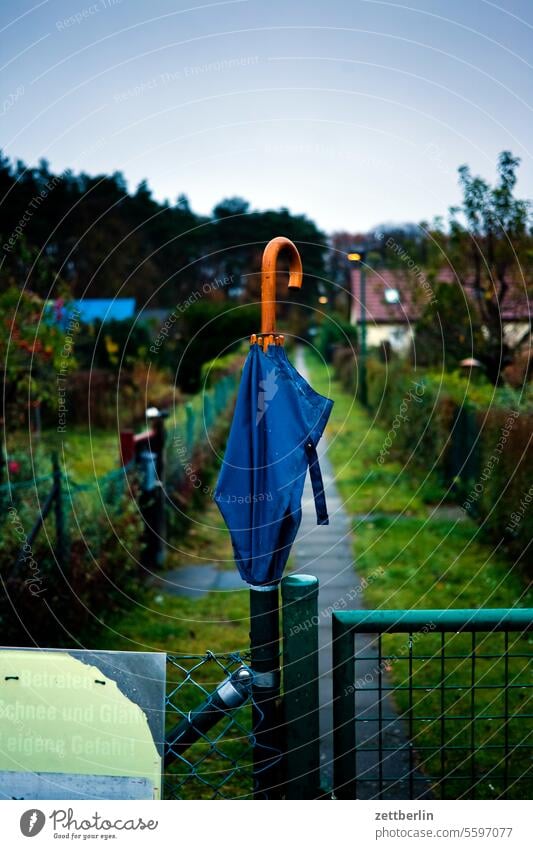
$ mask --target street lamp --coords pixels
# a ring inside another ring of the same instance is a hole
[[[362,245],[357,247],[352,251],[347,254],[347,259],[352,263],[358,264],[360,273],[360,285],[359,289],[360,311],[359,328],[360,334],[359,357],[360,379],[360,401],[366,408],[368,399],[367,386],[366,361],[367,349],[366,295],[366,266],[365,262],[366,252],[366,247]]]

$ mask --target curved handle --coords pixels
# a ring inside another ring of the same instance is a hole
[[[286,250],[290,252],[290,261],[289,288],[301,288],[303,273],[302,262],[298,250],[292,241],[285,237],[276,237],[267,244],[263,254],[261,276],[261,334],[275,334],[276,314],[276,266],[279,253]]]

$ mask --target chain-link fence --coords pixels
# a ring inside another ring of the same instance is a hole
[[[222,655],[206,651],[206,655],[167,655],[167,697],[166,701],[167,735],[165,762],[165,799],[220,799],[251,798],[254,737],[252,730],[252,710],[248,686],[234,687],[240,675],[249,671],[249,655],[237,653]],[[238,689],[240,697],[229,691]]]

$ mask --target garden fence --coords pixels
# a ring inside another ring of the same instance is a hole
[[[533,782],[533,687],[531,676],[533,609],[471,609],[467,610],[419,610],[334,612],[333,616],[334,731],[334,757],[335,793],[338,798],[530,798]]]
[[[11,455],[2,462],[1,468],[5,482],[0,485],[0,521],[9,522],[23,530],[17,535],[19,544],[9,563],[3,566],[3,576],[15,576],[24,559],[24,553],[32,549],[37,538],[46,526],[48,517],[54,515],[54,530],[45,530],[54,547],[54,560],[68,576],[70,542],[73,535],[81,536],[91,552],[97,557],[99,545],[98,535],[99,519],[103,517],[112,523],[113,517],[119,513],[124,496],[136,494],[135,472],[141,472],[141,490],[146,489],[144,485],[148,466],[138,463],[139,455],[132,454],[122,466],[88,482],[77,482],[69,471],[61,468],[57,455],[51,456],[51,472],[42,474],[44,461],[40,449],[28,465],[28,458]],[[158,482],[159,473],[166,466],[168,478],[178,482],[186,476],[186,469],[198,450],[210,440],[210,434],[234,397],[238,380],[235,374],[224,376],[212,389],[207,390],[193,402],[179,407],[173,417],[170,438],[166,440],[165,461],[160,466],[156,455],[152,487]],[[9,470],[14,464],[35,472],[34,477],[19,481]],[[150,440],[154,431],[146,431],[141,437],[140,446],[152,447]],[[161,509],[165,510],[169,499],[161,498]],[[161,449],[165,450],[165,441],[161,441]]]

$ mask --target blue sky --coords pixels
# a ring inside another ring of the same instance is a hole
[[[404,4],[382,0],[331,0],[327,2],[255,0],[203,3],[196,0],[3,0],[0,9],[2,149],[32,165],[45,156],[57,172],[69,167],[91,173],[123,171],[131,188],[146,177],[157,197],[173,200],[184,191],[195,210],[207,214],[221,197],[243,195],[257,208],[284,206],[311,216],[326,231],[367,229],[381,222],[417,220],[444,213],[459,197],[455,169],[463,162],[492,180],[498,152],[507,147],[522,158],[518,193],[533,196],[532,136],[533,4],[529,2],[470,0],[410,0]]]

